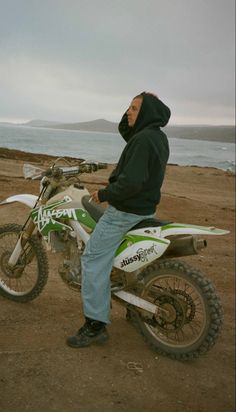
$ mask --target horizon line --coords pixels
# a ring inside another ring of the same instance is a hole
[[[54,123],[55,127],[57,124],[58,126],[63,125],[69,125],[87,123],[92,123],[98,121],[103,121],[114,124],[119,124],[119,122],[112,121],[100,118],[96,119],[83,121],[62,122],[50,120],[42,119],[35,119],[19,121],[13,121],[1,120],[0,118],[0,124],[5,124],[18,126],[22,125],[26,125],[31,122],[36,121],[44,122],[49,123]],[[218,124],[208,123],[170,123],[165,126],[166,127],[172,127],[170,126],[178,127],[193,126],[212,127],[235,127],[235,123],[222,123]],[[36,126],[31,126],[34,127],[38,127]]]

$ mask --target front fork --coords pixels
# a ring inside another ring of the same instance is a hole
[[[13,251],[8,261],[8,265],[13,268],[17,263],[17,262],[20,257],[24,247],[28,240],[31,236],[34,230],[35,226],[35,224],[31,221],[30,221],[25,229],[20,234],[19,238]]]

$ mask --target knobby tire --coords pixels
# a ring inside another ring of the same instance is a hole
[[[190,360],[196,358],[205,353],[214,345],[221,331],[223,320],[223,311],[220,300],[216,293],[215,288],[203,273],[193,268],[185,263],[178,260],[167,259],[162,261],[156,262],[144,269],[140,276],[141,280],[139,290],[139,296],[144,296],[145,287],[155,281],[162,276],[176,276],[184,281],[189,282],[198,293],[202,300],[206,322],[204,329],[193,344],[179,346],[170,345],[164,342],[158,336],[158,330],[156,336],[144,320],[141,314],[134,310],[128,312],[128,317],[131,317],[136,326],[152,349],[161,354],[177,360]]]

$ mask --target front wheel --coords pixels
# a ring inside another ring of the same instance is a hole
[[[47,256],[41,241],[36,235],[32,236],[27,242],[23,249],[24,249],[14,268],[13,268],[8,265],[8,261],[13,251],[22,228],[16,224],[7,224],[0,227],[0,294],[6,298],[18,302],[27,302],[36,298],[41,292],[47,282],[48,272],[48,265]]]
[[[222,327],[223,317],[223,310],[219,299],[211,282],[206,278],[204,274],[177,260],[163,260],[165,261],[155,263],[149,266],[142,272],[139,292],[139,296],[153,303],[158,306],[160,310],[152,317],[146,317],[142,314],[137,312],[133,312],[133,317],[139,330],[153,349],[162,354],[175,359],[184,360],[195,358],[206,352],[214,345]]]

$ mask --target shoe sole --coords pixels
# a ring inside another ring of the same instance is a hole
[[[109,338],[110,337],[106,334],[103,334],[91,339],[90,341],[82,343],[73,343],[68,340],[66,341],[67,345],[73,348],[81,348],[88,347],[93,344],[102,344],[106,342]]]

